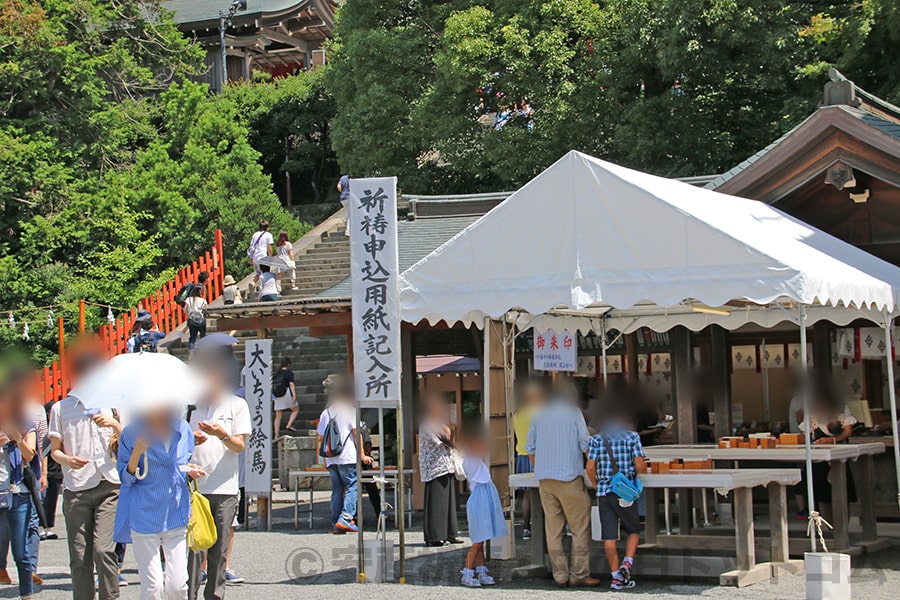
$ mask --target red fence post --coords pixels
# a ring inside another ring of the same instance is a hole
[[[214,257],[217,274],[216,278],[217,290],[217,294],[221,294],[224,287],[223,283],[226,267],[225,269],[223,238],[222,230],[217,228],[214,235],[215,242],[214,249]]]
[[[45,366],[42,371],[41,376],[42,391],[43,403],[46,404],[55,399],[52,395],[52,390],[50,378],[50,371],[49,367]]]

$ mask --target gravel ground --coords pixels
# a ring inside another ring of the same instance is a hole
[[[293,531],[293,512],[289,505],[276,505],[273,533],[238,531],[233,559],[234,569],[248,580],[245,584],[227,588],[230,600],[303,596],[336,597],[340,594],[356,593],[357,588],[347,586],[355,581],[356,536],[336,536],[326,533],[324,518],[327,509],[324,501],[317,501],[315,527],[310,531],[303,522],[298,532]],[[457,584],[466,547],[454,546],[445,549],[426,548],[422,542],[420,523],[414,523],[413,532],[407,535],[407,584],[367,584],[366,594],[369,598],[391,600],[423,600],[443,598],[450,591],[455,599],[479,596],[506,597],[527,590],[530,598],[574,597],[597,593],[593,591],[562,591],[549,589],[549,579],[511,580],[510,569],[523,561],[494,561],[489,565],[499,580],[499,586],[487,589],[465,589]],[[773,582],[741,589],[721,588],[712,584],[668,583],[662,580],[639,580],[635,590],[623,593],[663,600],[694,596],[715,599],[804,599],[805,584],[803,574],[783,577]],[[900,548],[896,547],[871,556],[854,559],[853,592],[855,597],[869,600],[896,599],[900,588]],[[40,554],[40,573],[46,581],[35,597],[47,600],[71,598],[65,540],[42,542]],[[138,577],[133,557],[129,551],[124,574],[132,585],[122,589],[122,599],[135,600],[139,597]],[[4,586],[0,591],[0,599],[17,597],[15,586]],[[638,555],[637,570],[639,575],[641,561]]]

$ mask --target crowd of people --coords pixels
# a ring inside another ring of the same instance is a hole
[[[127,413],[113,409],[90,409],[73,393],[45,408],[40,399],[34,371],[23,362],[3,366],[0,380],[0,583],[12,583],[5,560],[11,548],[20,598],[32,598],[35,585],[43,582],[37,571],[40,542],[59,538],[53,531],[60,495],[64,517],[73,599],[118,599],[120,587],[129,585],[121,571],[127,548],[131,548],[138,567],[142,600],[198,598],[222,599],[225,585],[243,581],[228,566],[240,502],[241,453],[252,426],[247,402],[234,394],[232,348],[218,346],[194,354],[192,362],[207,384],[196,404],[187,408],[168,405]],[[202,552],[190,552],[185,535],[191,510],[189,480],[208,501],[216,532],[216,543]],[[69,353],[74,388],[105,362],[99,349],[86,345]]]

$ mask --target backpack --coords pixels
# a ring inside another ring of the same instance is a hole
[[[191,294],[197,285],[193,282],[188,282],[181,287],[177,293],[175,299],[176,304],[180,306],[184,306],[187,299]]]
[[[158,351],[156,340],[151,336],[149,332],[142,333],[144,334],[138,333],[134,337],[132,352],[137,353],[147,352],[154,353]]]
[[[283,396],[288,392],[289,386],[289,378],[286,370],[281,370],[273,377],[272,390],[273,397],[279,398]]]
[[[333,458],[339,456],[343,451],[344,447],[352,434],[352,430],[342,441],[338,424],[329,411],[329,421],[322,436],[321,444],[318,452],[320,457],[329,458]]]
[[[201,308],[197,308],[197,302],[192,302],[190,307],[188,307],[187,314],[187,324],[193,326],[201,326],[205,323],[206,317],[205,311]]]

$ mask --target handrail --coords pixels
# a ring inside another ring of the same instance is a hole
[[[100,342],[105,354],[109,357],[124,353],[139,309],[148,311],[161,332],[169,333],[183,324],[186,319],[183,309],[174,301],[178,292],[185,283],[196,281],[200,273],[206,271],[210,276],[203,290],[208,303],[223,294],[225,271],[222,231],[216,228],[214,244],[210,249],[189,264],[178,269],[174,278],[163,285],[161,289],[139,301],[136,308],[121,314],[113,321],[100,327],[94,335]],[[65,355],[43,368],[40,380],[44,403],[62,399],[71,390],[71,379]]]

